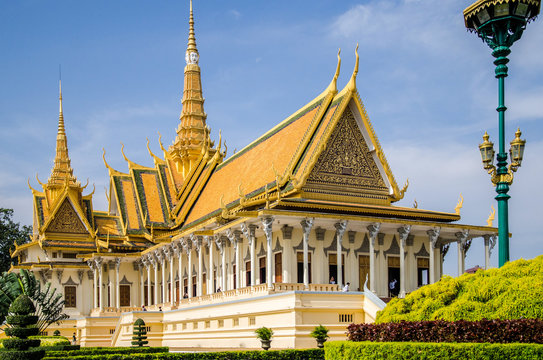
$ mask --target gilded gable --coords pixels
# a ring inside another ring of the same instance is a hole
[[[56,213],[55,212],[54,218],[51,222],[46,231],[51,232],[63,233],[82,234],[88,234],[87,230],[74,209],[68,199],[66,198]]]
[[[346,108],[327,142],[325,150],[321,153],[307,180],[304,191],[309,192],[326,193],[342,195],[349,195],[359,197],[368,197],[378,199],[385,199],[389,192],[388,188],[382,176],[373,154],[370,150],[350,109]]]

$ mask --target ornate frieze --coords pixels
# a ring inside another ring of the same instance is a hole
[[[47,231],[52,232],[66,233],[81,234],[87,234],[88,232],[84,225],[68,200],[69,199],[65,199],[56,214],[53,220],[49,226],[48,225]]]
[[[347,108],[332,133],[325,149],[320,155],[313,170],[307,180],[308,187],[314,188],[319,185],[331,185],[337,189],[338,186],[347,186],[350,192],[361,193],[365,190],[370,190],[383,196],[388,196],[389,190],[382,177],[372,152],[369,148],[351,111]]]

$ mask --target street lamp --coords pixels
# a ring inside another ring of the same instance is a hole
[[[483,136],[483,143],[479,145],[484,167],[491,176],[492,183],[496,186],[499,218],[499,267],[503,266],[509,259],[508,199],[510,198],[508,191],[513,179],[513,174],[521,164],[526,140],[520,140],[521,131],[517,130],[515,139],[511,143],[510,153],[511,159],[511,165],[507,168],[507,154],[505,148],[504,130],[505,126],[505,114],[506,108],[504,102],[504,81],[507,76],[510,48],[514,42],[520,39],[527,24],[540,13],[541,0],[479,0],[464,10],[465,25],[469,31],[475,32],[492,50],[492,54],[495,58],[495,76],[499,82],[499,105],[497,109],[499,116],[499,151],[496,157],[498,166],[493,165],[494,154],[493,143],[489,141],[489,137],[487,133]]]

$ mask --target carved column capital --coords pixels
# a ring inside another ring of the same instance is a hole
[[[401,243],[401,245],[406,246],[406,241],[409,235],[411,229],[411,225],[404,225],[400,227],[397,230],[399,234],[399,238]]]
[[[314,222],[314,218],[305,218],[307,219],[303,219],[300,223],[301,224],[303,233],[306,238],[308,237],[311,230],[313,226]]]
[[[347,227],[347,220],[340,220],[339,222],[335,223],[336,233],[337,237],[340,241],[341,243],[343,235]]]
[[[120,267],[121,259],[119,258],[115,258],[114,261],[114,265],[116,270],[118,271]]]
[[[494,247],[496,246],[497,242],[497,236],[495,235],[491,235],[490,238],[489,255],[490,256]]]
[[[218,248],[221,255],[223,255],[225,244],[225,236],[221,235],[217,235],[216,237],[215,235],[215,242]]]
[[[94,258],[95,266],[97,270],[98,270],[101,274],[103,270],[102,266],[103,262],[103,259],[99,257],[95,257],[97,258]]]
[[[427,230],[427,235],[428,233],[430,245],[432,250],[435,249],[440,233],[441,228],[439,227],[435,227],[432,229]]]
[[[96,271],[96,268],[94,260],[90,259],[86,261],[88,262],[87,263],[90,269],[94,272]]]
[[[377,222],[367,226],[367,227],[369,238],[370,241],[373,246],[375,245],[375,241],[379,232],[381,224]]]
[[[471,245],[471,243],[470,241],[468,246],[468,243],[469,229],[462,229],[462,230],[454,234],[456,235],[457,241],[460,245],[463,251],[465,252],[469,249],[469,245]]]
[[[271,237],[272,231],[272,226],[274,219],[272,216],[268,216],[263,218],[262,219],[263,230],[266,235],[266,237]]]
[[[63,272],[65,270],[61,269],[58,269],[56,270],[57,278],[60,285],[61,283]]]

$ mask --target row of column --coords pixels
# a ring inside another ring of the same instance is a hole
[[[103,312],[104,304],[104,296],[105,291],[100,290],[106,288],[103,277],[103,268],[104,262],[101,257],[97,257],[87,261],[88,266],[93,272],[93,307],[98,308]],[[114,279],[115,297],[115,307],[120,308],[120,268],[121,258],[115,258],[110,264],[114,264],[115,275]]]

